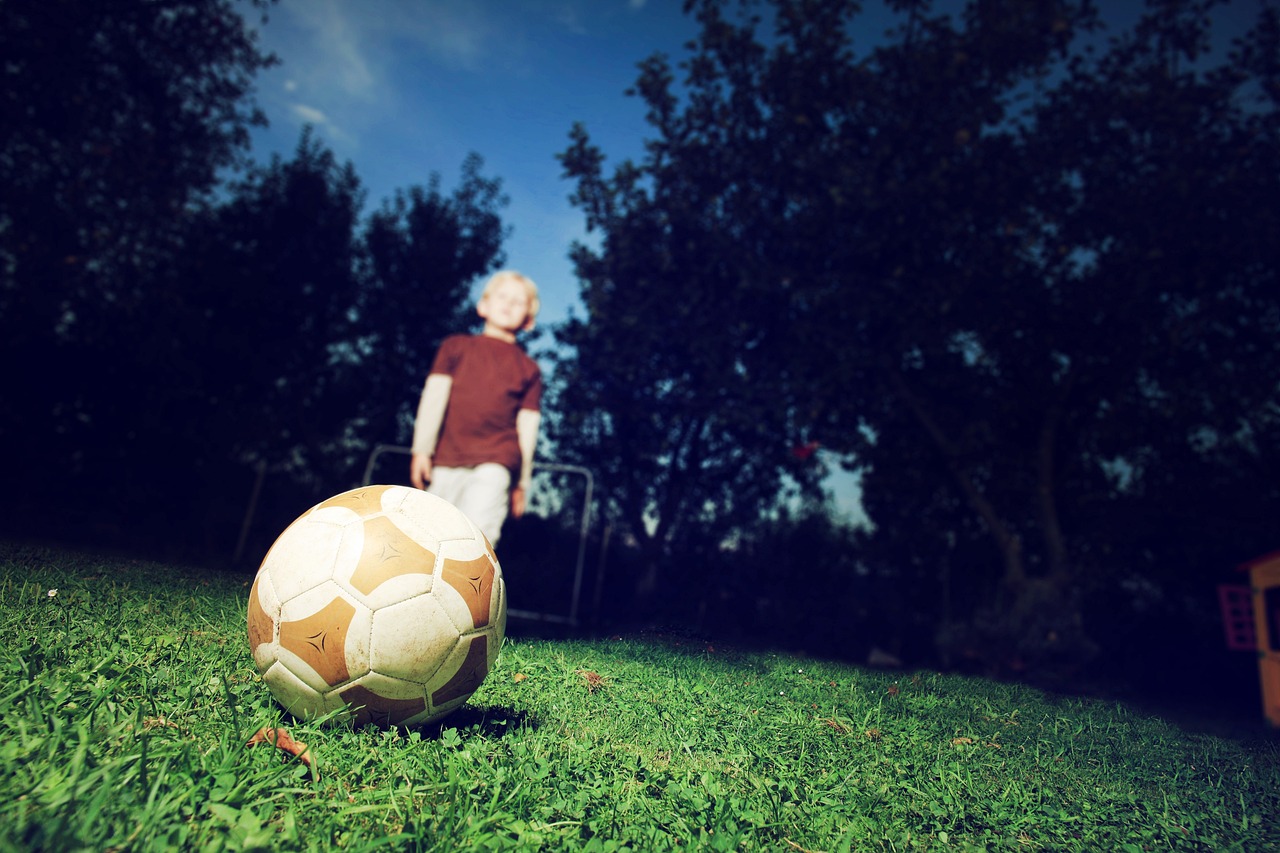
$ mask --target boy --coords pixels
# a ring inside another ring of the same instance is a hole
[[[530,483],[535,445],[540,424],[541,376],[538,366],[516,343],[516,333],[532,329],[539,306],[537,286],[518,272],[508,270],[495,273],[485,284],[476,309],[485,322],[480,335],[452,335],[442,342],[424,386],[415,421],[410,474],[412,485],[448,500],[469,516],[496,548],[508,510],[517,519],[524,513]]]

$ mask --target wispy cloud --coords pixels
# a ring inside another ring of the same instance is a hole
[[[366,57],[371,45],[358,16],[351,16],[354,5],[336,0],[288,0],[285,6],[301,31],[301,44],[293,46],[298,50],[291,73],[301,81],[301,89],[336,90],[349,97],[368,99],[376,89],[376,75]]]
[[[500,28],[490,22],[485,3],[425,0],[283,0],[267,29],[286,59],[280,93],[282,113],[298,124],[311,124],[352,155],[365,131],[399,110],[430,67],[466,71],[484,67],[485,58],[500,50]]]
[[[339,145],[345,150],[354,150],[359,148],[359,140],[346,128],[333,121],[329,115],[322,110],[303,103],[293,103],[288,106],[288,111],[299,126],[309,125],[319,131],[333,143]]]
[[[441,2],[437,1],[414,4],[397,4],[391,7],[396,14],[385,19],[395,30],[394,35],[417,42],[434,61],[450,67],[474,70],[481,67],[486,57],[501,49],[500,44],[499,29],[482,4]]]
[[[500,49],[501,29],[492,17],[505,14],[486,3],[433,0],[402,2],[395,0],[286,0],[290,12],[315,35],[316,45],[328,63],[329,72],[340,78],[344,89],[353,94],[365,91],[379,84],[388,57],[395,55],[395,49],[409,47],[427,59],[448,67],[465,69],[478,67],[489,53]]]
[[[299,119],[336,130],[338,122],[350,121],[360,115],[385,114],[396,110],[402,92],[415,84],[414,75],[421,76],[424,63],[445,69],[466,71],[484,68],[487,57],[498,55],[512,39],[503,36],[497,20],[501,8],[482,2],[459,3],[448,0],[417,0],[408,3],[395,0],[283,0],[271,35],[286,41],[280,46],[287,58],[283,88],[288,112]]]
[[[320,126],[330,125],[330,122],[326,114],[319,110],[303,104],[294,104],[292,108],[293,113],[301,122]]]

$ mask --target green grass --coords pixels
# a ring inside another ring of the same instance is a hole
[[[1280,849],[1280,750],[1265,730],[1246,740],[1195,734],[1119,703],[1058,697],[1024,687],[930,672],[888,673],[832,662],[658,638],[557,641],[509,638],[499,664],[465,708],[434,728],[405,732],[300,723],[283,716],[253,670],[244,631],[248,579],[47,549],[0,546],[0,767],[0,850],[310,849],[539,850],[1256,850]],[[315,771],[271,746],[244,746],[259,727],[281,725],[310,747]]]

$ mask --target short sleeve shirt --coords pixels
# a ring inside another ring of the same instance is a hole
[[[444,467],[473,467],[483,463],[498,462],[517,475],[522,464],[515,424],[519,410],[539,411],[543,386],[539,367],[518,345],[483,335],[455,335],[444,339],[429,373],[451,377],[450,395],[432,464]]]

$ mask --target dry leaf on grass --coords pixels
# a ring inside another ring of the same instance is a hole
[[[296,757],[311,769],[314,774],[316,769],[313,758],[306,744],[293,739],[285,728],[262,727],[246,742],[246,747],[251,747],[261,743],[269,743],[281,751]]]
[[[606,678],[593,671],[576,670],[577,674],[583,677],[586,681],[589,693],[593,693],[606,686]]]

